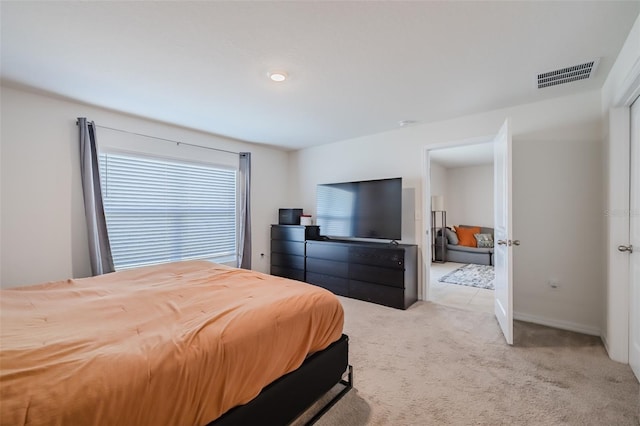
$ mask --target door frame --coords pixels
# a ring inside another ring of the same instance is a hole
[[[419,287],[418,296],[418,300],[431,301],[430,290],[431,285],[430,281],[431,263],[432,254],[431,247],[431,221],[432,217],[430,209],[431,199],[431,192],[430,169],[431,160],[430,151],[474,145],[493,142],[496,134],[488,136],[483,136],[453,141],[437,143],[428,145],[423,148],[423,158],[422,195],[422,222],[423,226],[421,230],[422,245],[423,249],[422,274],[423,278],[422,283]]]
[[[638,194],[640,189],[640,98],[639,96],[631,106],[630,111],[631,128],[630,133],[630,166],[629,201],[630,205],[629,216],[630,225],[627,243],[636,246],[636,253],[629,253],[629,290],[630,294],[629,301],[629,364],[637,379],[640,380],[640,341],[636,340],[640,337],[640,273],[639,264],[640,260],[637,248],[640,248],[640,223],[636,215],[640,214],[640,198]]]
[[[628,240],[629,218],[623,214],[629,211],[629,192],[630,174],[628,156],[630,148],[630,106],[640,94],[640,58],[638,58],[619,87],[613,94],[613,100],[604,112],[609,117],[609,127],[607,152],[609,168],[606,183],[607,197],[605,201],[606,229],[606,239],[605,256],[606,260],[605,285],[605,321],[602,339],[608,354],[612,360],[628,364],[629,358],[629,296],[630,290],[629,255],[617,251],[617,246]],[[615,285],[622,282],[627,285]]]

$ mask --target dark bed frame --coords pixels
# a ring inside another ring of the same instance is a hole
[[[296,370],[283,376],[264,388],[258,396],[246,404],[232,409],[219,418],[208,424],[208,426],[267,425],[286,425],[292,422],[337,384],[341,384],[345,387],[318,411],[306,424],[311,426],[353,387],[353,377],[352,368],[348,363],[348,336],[343,334],[339,340],[333,343],[327,348],[308,357],[302,365]],[[342,378],[347,371],[347,380]]]

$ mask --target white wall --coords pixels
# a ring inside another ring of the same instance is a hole
[[[252,193],[253,269],[265,272],[269,271],[269,224],[277,222],[277,208],[287,204],[288,164],[288,152],[189,130],[15,88],[3,86],[1,100],[1,121],[0,206],[1,286],[6,287],[90,275],[87,241],[79,169],[78,131],[75,122],[77,117],[85,116],[101,125],[181,141],[235,151],[252,151]]]
[[[447,223],[449,227],[460,225],[470,225],[494,228],[493,181],[493,165],[448,168],[446,172],[447,176],[447,189],[445,193],[445,199],[447,214]]]
[[[446,197],[447,185],[447,169],[439,164],[432,160],[430,166],[430,187],[432,196],[441,196]],[[427,209],[427,211],[429,207],[429,203]],[[445,204],[445,208],[447,207]]]
[[[606,80],[602,90],[602,109],[604,117],[604,129],[603,163],[605,180],[602,212],[605,217],[604,227],[605,231],[605,285],[602,295],[604,306],[602,337],[610,357],[617,361],[628,363],[629,303],[629,254],[617,252],[617,245],[628,244],[629,220],[628,214],[629,210],[629,107],[631,103],[640,93],[640,17],[638,17]]]
[[[598,159],[601,153],[602,132],[601,127],[600,91],[592,92],[468,116],[452,120],[413,126],[375,135],[309,148],[291,154],[291,164],[294,200],[307,211],[315,211],[315,185],[324,182],[403,176],[405,187],[416,188],[416,241],[421,241],[424,230],[423,222],[422,176],[425,147],[444,147],[462,140],[469,140],[496,134],[506,117],[511,117],[513,138],[514,238],[522,240],[522,245],[514,250],[514,308],[518,317],[559,327],[598,334],[601,326],[602,262],[601,244],[603,220],[601,212],[602,169]],[[549,278],[560,278],[560,289],[553,291],[546,285]]]

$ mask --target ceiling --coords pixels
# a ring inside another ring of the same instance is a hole
[[[429,152],[431,161],[447,169],[454,168],[476,166],[492,165],[494,160],[494,144],[490,142],[488,143],[483,143],[430,150]]]
[[[607,75],[640,10],[640,1],[582,1],[442,2],[433,1],[323,2],[214,1],[136,2],[23,2],[1,1],[1,77],[5,84],[31,87],[82,102],[237,139],[295,149],[378,133],[398,128],[402,119],[425,123],[601,88]],[[543,89],[534,88],[536,74],[596,59],[601,58],[594,78]],[[266,76],[272,70],[284,70],[290,77],[283,83],[273,83]]]

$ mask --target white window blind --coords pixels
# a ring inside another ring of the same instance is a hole
[[[162,159],[133,154],[102,152],[100,156],[101,181],[107,226],[114,264],[117,270],[172,261],[195,259],[208,259],[219,262],[236,260],[236,170],[210,165]]]

